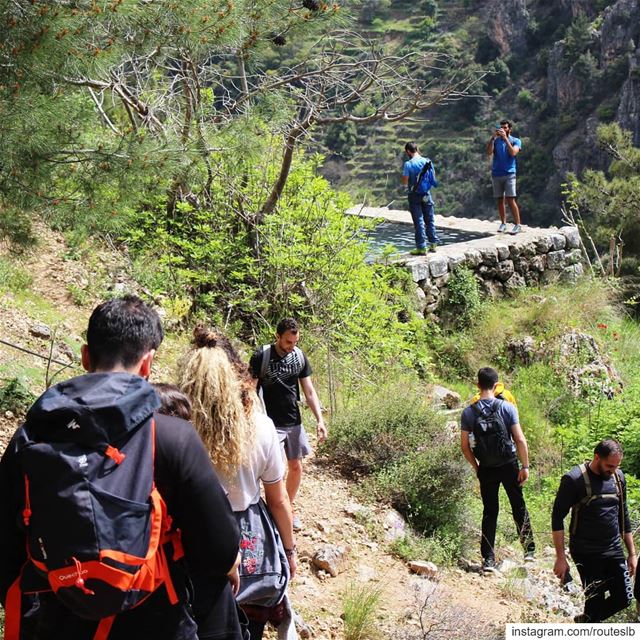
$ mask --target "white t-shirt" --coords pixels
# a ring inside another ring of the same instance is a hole
[[[285,469],[282,451],[273,422],[267,415],[256,411],[253,416],[256,431],[253,451],[248,464],[242,465],[234,477],[230,478],[220,476],[221,483],[227,492],[232,509],[236,512],[245,511],[250,505],[258,502],[260,498],[260,482],[270,484],[283,480]]]

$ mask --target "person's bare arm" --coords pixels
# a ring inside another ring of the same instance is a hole
[[[511,428],[512,436],[514,442],[516,446],[517,454],[521,464],[521,468],[519,472],[518,479],[521,486],[528,480],[529,474],[529,466],[528,447],[527,442],[520,425],[515,423]]]
[[[292,522],[292,511],[291,506],[283,480],[273,483],[264,483],[265,497],[267,505],[282,539],[283,545],[286,551],[292,578],[294,577],[297,567],[297,562],[295,548],[295,541]]]
[[[553,571],[556,576],[562,581],[569,570],[569,565],[566,557],[564,535],[564,530],[558,530],[556,531],[552,531],[552,537],[554,545],[556,558]]]
[[[322,413],[320,402],[310,377],[309,375],[308,377],[300,378],[300,384],[304,394],[307,403],[317,421],[317,434],[319,442],[321,443],[327,438],[327,428],[325,425]]]
[[[409,177],[407,176],[402,176],[401,179],[401,184],[405,186],[408,186],[409,181]]]
[[[631,532],[623,534],[623,539],[628,552],[627,562],[630,575],[632,576],[635,575],[637,567],[637,557],[634,544],[633,535]]]
[[[461,431],[461,449],[463,454],[465,458],[474,469],[477,474],[479,465],[472,451],[469,440],[469,432],[465,431]]]
[[[496,138],[496,134],[493,134],[487,143],[486,150],[486,152],[488,156],[492,156],[494,151],[494,142]]]

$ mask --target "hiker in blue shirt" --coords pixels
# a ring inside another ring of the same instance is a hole
[[[492,176],[493,194],[496,199],[500,221],[498,232],[505,232],[507,228],[506,221],[506,215],[505,198],[508,203],[515,223],[509,233],[515,235],[521,232],[519,208],[516,199],[516,171],[517,167],[516,156],[522,147],[521,140],[511,135],[512,123],[504,119],[495,130],[487,144],[487,155],[493,156],[492,167]]]
[[[433,253],[440,241],[437,235],[435,224],[435,206],[429,190],[422,187],[421,172],[427,163],[431,164],[431,160],[420,155],[417,144],[408,141],[405,145],[405,151],[409,159],[404,163],[401,182],[407,188],[408,202],[415,230],[416,249],[411,251],[411,255],[426,255],[428,242],[428,250]],[[431,165],[431,172],[435,186],[435,174]]]

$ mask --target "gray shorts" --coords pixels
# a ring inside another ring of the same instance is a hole
[[[516,174],[510,174],[505,176],[492,176],[493,194],[495,198],[510,197],[516,197]]]
[[[311,449],[307,434],[303,425],[299,425],[291,427],[276,427],[279,439],[284,448],[287,460],[301,459],[307,456],[311,453]]]

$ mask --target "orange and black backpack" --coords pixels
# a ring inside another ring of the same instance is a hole
[[[182,555],[178,531],[172,529],[166,506],[154,483],[155,427],[153,417],[147,417],[137,424],[131,420],[123,424],[115,415],[113,422],[119,425],[111,432],[88,414],[71,415],[55,426],[27,419],[16,435],[16,455],[24,489],[21,517],[26,536],[27,559],[20,576],[9,590],[6,603],[5,640],[19,640],[22,593],[53,592],[64,606],[80,617],[100,621],[93,640],[107,639],[116,615],[137,606],[163,584],[173,605],[178,601],[170,576],[164,544],[172,542],[174,560]]]

